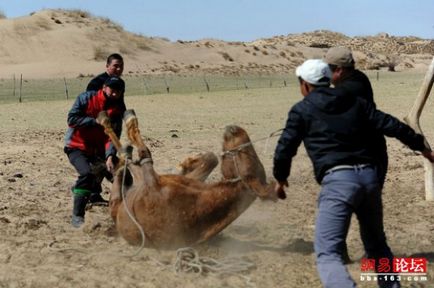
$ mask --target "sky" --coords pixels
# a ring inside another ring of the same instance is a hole
[[[106,17],[123,26],[124,30],[151,37],[163,37],[172,40],[195,40],[211,38],[229,41],[252,41],[257,39],[324,29],[342,33],[348,36],[363,36],[381,33],[397,36],[415,36],[427,39],[434,39],[434,0],[297,0],[142,0],[34,0],[0,0],[0,9],[7,18],[26,16],[33,12],[45,9],[79,9],[89,12],[95,16]]]

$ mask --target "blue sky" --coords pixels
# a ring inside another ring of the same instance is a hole
[[[0,9],[8,18],[12,18],[29,15],[29,13],[43,9],[53,9],[57,8],[85,10],[96,16],[107,17],[122,25],[126,30],[148,36],[154,36],[165,37],[171,40],[196,40],[206,38],[213,38],[231,41],[250,41],[260,38],[325,29],[343,33],[350,36],[374,35],[381,32],[385,32],[396,36],[407,36],[411,35],[434,40],[434,0],[312,0],[215,0],[211,1],[201,0],[126,0],[120,1],[100,0],[4,0],[0,2]]]

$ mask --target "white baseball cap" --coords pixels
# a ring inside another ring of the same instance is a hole
[[[296,68],[296,76],[301,78],[305,81],[313,85],[318,86],[329,86],[332,77],[332,73],[327,63],[320,59],[308,59],[301,65]]]

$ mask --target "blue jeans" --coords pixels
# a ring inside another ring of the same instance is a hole
[[[342,254],[351,219],[352,213],[356,214],[359,222],[361,238],[368,258],[373,259],[388,258],[391,262],[394,256],[387,244],[383,226],[383,218],[381,192],[381,184],[375,167],[371,166],[360,168],[355,165],[353,169],[339,170],[328,173],[322,180],[322,187],[318,201],[318,211],[316,223],[315,242],[315,251],[317,259],[317,267],[321,281],[325,287],[337,287],[342,288],[357,287],[342,261]],[[398,282],[379,282],[379,287],[400,287]]]

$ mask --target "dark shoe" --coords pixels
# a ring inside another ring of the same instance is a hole
[[[72,226],[77,228],[81,226],[84,222],[84,218],[86,205],[88,201],[88,197],[87,196],[79,195],[74,195],[73,202],[72,220],[71,221]]]
[[[84,223],[84,217],[80,216],[72,215],[72,218],[71,223],[74,228],[80,228]]]
[[[89,198],[89,202],[93,205],[98,206],[108,206],[109,202],[110,201],[105,200],[99,193],[92,193]]]

